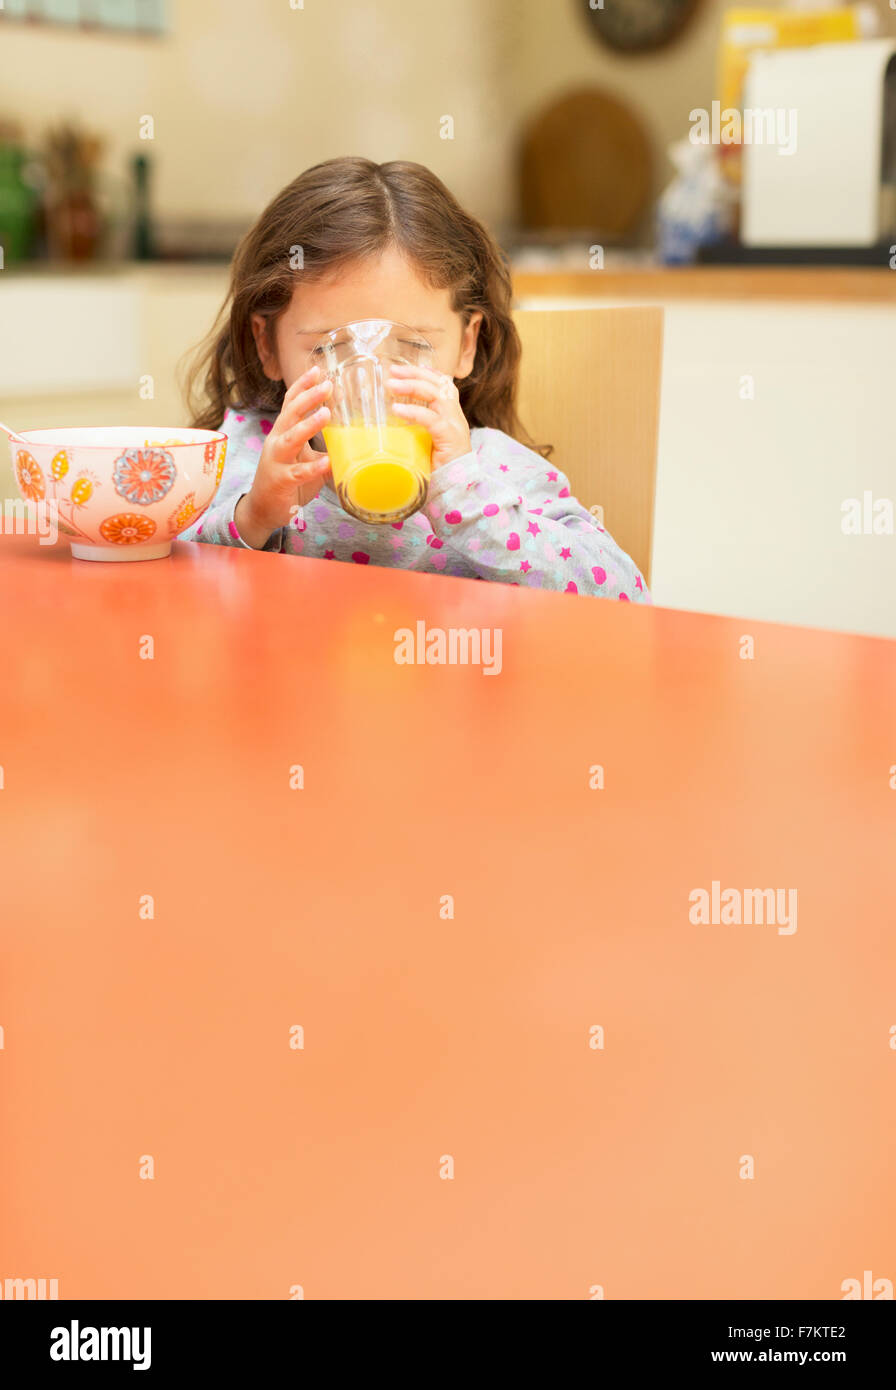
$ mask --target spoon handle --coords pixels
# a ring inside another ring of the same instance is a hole
[[[0,429],[7,434],[11,441],[21,444],[27,444],[27,441],[0,420]]]

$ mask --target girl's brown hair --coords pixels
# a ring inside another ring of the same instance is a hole
[[[494,239],[480,222],[465,212],[439,178],[420,164],[401,161],[377,164],[367,159],[346,157],[320,163],[300,175],[276,196],[238,246],[232,263],[228,295],[209,335],[197,349],[187,372],[187,400],[194,428],[219,429],[227,407],[246,407],[279,413],[286,387],[264,376],[251,328],[252,314],[263,315],[270,341],[275,320],[288,307],[297,284],[394,246],[409,257],[432,286],[452,290],[452,308],[466,319],[477,310],[482,316],[472,374],[459,382],[460,403],[470,427],[494,427],[535,448],[515,413],[520,341],[510,313],[512,286],[506,262]],[[293,268],[299,250],[301,269]]]

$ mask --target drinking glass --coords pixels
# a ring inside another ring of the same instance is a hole
[[[329,400],[330,420],[322,432],[330,461],[336,493],[344,510],[360,520],[376,523],[393,523],[412,515],[425,501],[431,470],[432,438],[426,429],[403,419],[391,409],[396,401],[414,402],[411,397],[392,392],[387,383],[392,361],[432,367],[433,345],[405,325],[382,319],[368,319],[348,324],[324,335],[311,350],[310,360],[334,383]]]

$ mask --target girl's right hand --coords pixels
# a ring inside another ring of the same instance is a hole
[[[280,412],[265,442],[251,490],[239,500],[234,513],[234,520],[242,538],[253,548],[261,548],[275,531],[290,523],[296,506],[305,506],[319,493],[330,471],[329,456],[311,448],[309,440],[324,427],[331,413],[324,402],[333,389],[329,379],[320,380],[320,369],[314,366],[296,380],[286,393]]]

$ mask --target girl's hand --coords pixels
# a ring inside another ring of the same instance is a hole
[[[461,409],[458,389],[451,377],[419,365],[390,363],[391,375],[387,383],[391,391],[397,394],[412,396],[424,404],[404,404],[396,401],[392,407],[395,413],[412,424],[418,424],[426,428],[432,436],[433,444],[431,465],[434,470],[470,452],[471,446],[470,429]]]
[[[234,519],[241,536],[251,547],[261,548],[273,532],[290,522],[296,505],[304,507],[319,493],[330,471],[329,456],[310,448],[310,439],[323,428],[331,413],[323,403],[333,389],[329,379],[320,380],[321,370],[314,366],[297,379],[287,391],[280,412],[265,442],[251,489],[237,504]]]

